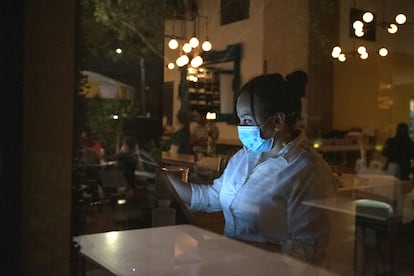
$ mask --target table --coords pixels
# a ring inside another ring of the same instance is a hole
[[[184,165],[193,166],[195,163],[195,159],[194,155],[190,154],[184,154],[172,153],[164,151],[162,153],[162,160],[161,158],[162,163],[166,164],[175,165]]]
[[[80,255],[91,260],[116,275],[244,275],[291,275],[296,273],[300,275],[311,275],[321,271],[321,269],[277,253],[272,253],[191,225],[176,225],[170,226],[92,234],[74,237],[74,241],[80,245]],[[323,275],[335,275],[325,271]]]

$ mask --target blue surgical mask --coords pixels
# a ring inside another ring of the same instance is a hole
[[[273,137],[268,139],[265,139],[261,138],[260,131],[260,127],[258,126],[248,126],[242,125],[244,126],[238,126],[238,134],[239,138],[243,144],[244,146],[253,151],[258,152],[267,152],[271,150],[273,145],[274,140]]]

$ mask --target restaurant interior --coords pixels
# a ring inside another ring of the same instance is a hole
[[[1,275],[156,275],[211,275],[212,270],[221,275],[275,275],[274,265],[284,260],[267,252],[235,243],[230,239],[222,239],[224,223],[223,213],[189,212],[188,207],[170,187],[164,173],[173,174],[185,181],[209,185],[221,175],[232,155],[243,146],[238,138],[235,105],[240,88],[251,78],[261,74],[279,73],[284,76],[295,70],[305,70],[309,79],[302,103],[301,127],[308,137],[309,144],[330,166],[337,181],[337,198],[333,201],[307,201],[302,204],[330,211],[331,233],[325,262],[319,267],[306,267],[306,271],[329,275],[412,275],[414,271],[414,204],[413,173],[407,182],[388,174],[382,150],[387,139],[394,136],[397,123],[408,123],[410,138],[414,137],[414,3],[406,0],[192,0],[156,1],[159,5],[147,4],[152,1],[41,1],[16,1],[8,7],[9,26],[6,33],[12,52],[2,54],[10,68],[9,85],[14,94],[1,103],[6,121],[15,118],[14,124],[6,123],[0,153],[2,181],[8,193],[4,195],[5,225],[9,225],[2,257],[6,264],[0,270]],[[206,115],[207,124],[218,129],[218,139],[213,139],[210,131],[205,151],[186,153],[171,152],[166,145],[177,127],[177,114],[183,111],[192,116],[189,125],[195,127],[194,112],[199,111]],[[106,158],[119,152],[125,136],[133,136],[137,142],[138,161],[135,166],[132,186],[115,159]],[[102,154],[91,163],[85,162],[83,140],[86,136],[93,153]],[[118,244],[115,233],[126,236],[132,233],[143,233],[138,237]],[[182,47],[192,37],[198,38],[199,46],[190,46],[188,52]],[[394,17],[403,13],[407,19],[400,22]],[[301,263],[292,260],[292,266],[301,267]],[[369,11],[374,19],[364,18]],[[357,20],[365,26],[358,29]],[[141,268],[135,262],[144,260]],[[173,233],[165,229],[181,229]],[[178,47],[171,44],[174,38]]]

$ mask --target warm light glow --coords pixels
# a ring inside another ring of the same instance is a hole
[[[185,43],[182,48],[185,53],[190,53],[192,49],[191,45],[189,43]]]
[[[173,70],[175,68],[175,64],[171,62],[169,63],[168,63],[167,67],[169,68],[167,69]]]
[[[117,231],[110,231],[112,232],[107,232],[105,235],[107,242],[111,244],[116,242],[119,236],[119,232]]]
[[[198,77],[194,75],[189,75],[187,78],[189,81],[196,82],[198,81]]]
[[[355,36],[359,37],[363,37],[365,33],[364,32],[363,30],[355,30]]]
[[[346,58],[345,53],[344,55],[343,53],[339,55],[338,60],[342,62],[346,61]]]
[[[404,14],[398,14],[395,18],[396,23],[400,24],[404,24],[405,23],[407,18],[406,17]]]
[[[357,49],[357,52],[362,55],[363,54],[367,52],[367,51],[366,47],[365,47],[361,45],[361,47],[360,45]]]
[[[207,112],[206,117],[207,120],[216,120],[216,113],[214,112]]]
[[[119,118],[120,117],[116,114],[113,114],[112,117],[114,120],[118,120]]]
[[[117,202],[118,205],[122,205],[126,204],[126,199],[118,199]]]
[[[385,47],[381,47],[383,48],[379,49],[379,55],[384,57],[388,55],[388,51]]]
[[[390,24],[387,30],[390,34],[395,34],[398,30],[398,28],[396,24]]]
[[[122,52],[123,52],[121,48],[118,48],[114,51],[118,54],[122,54]]]
[[[362,15],[364,16],[362,17],[364,22],[369,23],[373,21],[374,17],[374,15],[370,12],[366,12]]]
[[[339,46],[335,46],[332,51],[332,57],[334,58],[338,58],[342,50],[341,49]]]
[[[173,50],[178,48],[178,44],[179,45],[177,40],[174,38],[173,38],[168,42],[168,46],[170,49],[174,49]]]
[[[201,56],[195,56],[191,61],[191,66],[195,68],[196,68],[202,65],[203,64],[203,60]]]
[[[189,40],[189,43],[192,48],[197,48],[199,45],[199,41],[195,36],[193,37]]]
[[[207,40],[202,43],[202,47],[203,51],[210,51],[212,49],[212,45],[210,41],[207,39],[205,39]]]
[[[355,31],[362,31],[363,27],[363,22],[359,20],[357,20],[353,22],[353,27]]]
[[[318,149],[316,148],[320,148],[320,144],[316,142],[313,144],[313,148]]]
[[[189,57],[186,55],[181,55],[181,56],[177,58],[176,62],[177,66],[182,67],[188,64],[189,62]]]
[[[360,53],[360,58],[364,60],[368,58],[368,54],[369,53],[365,52],[361,54]]]

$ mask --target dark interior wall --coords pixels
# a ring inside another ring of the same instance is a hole
[[[19,233],[20,223],[21,164],[22,142],[22,134],[21,130],[22,122],[22,100],[23,88],[22,84],[23,72],[23,0],[7,0],[2,2],[0,13],[0,41],[2,41],[0,48],[0,78],[2,83],[2,87],[0,95],[0,185],[1,189],[0,196],[0,216],[2,223],[2,241],[0,244],[0,275],[14,275],[18,273],[20,252],[20,237]]]
[[[55,1],[47,0],[25,1],[24,13],[24,106],[23,129],[23,173],[21,231],[21,263],[22,275],[69,275],[70,271],[71,231],[70,233],[72,143],[73,107],[75,76],[75,44],[76,0]]]

